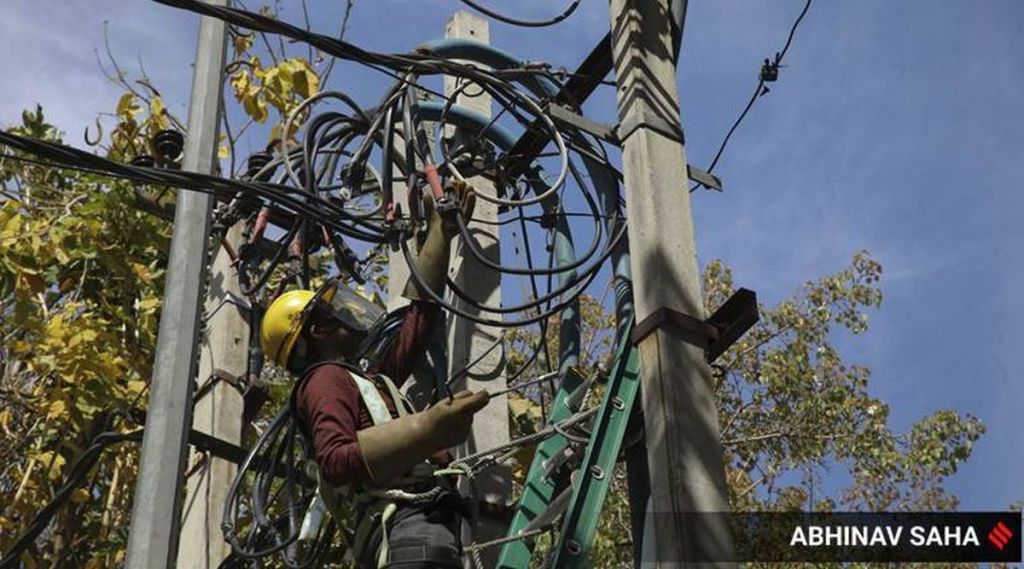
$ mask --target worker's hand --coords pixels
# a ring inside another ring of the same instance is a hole
[[[473,415],[487,405],[489,401],[489,395],[485,390],[474,393],[469,391],[460,391],[451,398],[442,400],[422,413],[425,426],[437,448],[447,448],[455,446],[465,441],[469,434],[472,425]]]
[[[441,231],[446,241],[449,241],[459,233],[455,208],[442,212],[436,205],[432,194],[428,192],[424,197],[424,205],[425,215],[429,225],[429,231]],[[469,220],[472,216],[475,206],[475,190],[469,183],[461,180],[450,181],[446,189],[446,193],[455,203],[464,220]]]

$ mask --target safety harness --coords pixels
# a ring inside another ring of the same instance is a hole
[[[388,487],[371,486],[360,483],[338,487],[327,482],[315,459],[309,458],[306,465],[308,473],[318,481],[318,489],[304,517],[299,536],[300,541],[316,539],[328,513],[340,526],[351,513],[346,506],[351,503],[359,520],[345,557],[350,561],[360,559],[379,522],[382,532],[382,541],[377,553],[376,566],[382,569],[388,562],[417,560],[445,563],[459,562],[459,556],[444,548],[426,546],[414,548],[419,551],[414,559],[409,557],[409,552],[393,552],[389,546],[388,531],[401,502],[411,506],[430,504],[449,491],[437,482],[440,475],[460,473],[456,470],[440,469],[426,461],[415,466],[408,476],[389,482]],[[315,369],[327,365],[335,365],[346,368],[357,387],[375,427],[393,419],[380,390],[386,390],[394,402],[399,418],[413,413],[412,406],[387,375],[377,374],[371,379],[365,377],[363,371],[348,361],[339,360],[321,362],[306,369],[300,381],[293,387],[290,403],[293,415],[297,418],[296,394]],[[298,421],[300,431],[311,449],[313,440],[302,422]]]

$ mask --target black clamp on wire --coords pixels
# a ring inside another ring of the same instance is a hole
[[[443,216],[453,214],[458,209],[458,205],[451,195],[447,191],[439,198],[435,198],[434,205],[437,212]]]
[[[680,334],[684,341],[705,350],[705,358],[708,363],[713,362],[759,320],[756,292],[742,288],[737,291],[713,314],[706,320],[701,320],[666,307],[661,307],[635,325],[631,338],[634,345],[638,344],[655,331],[666,324],[671,324]]]

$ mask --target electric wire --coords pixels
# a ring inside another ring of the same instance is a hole
[[[758,82],[750,98],[737,118],[728,130],[708,168],[706,170],[708,174],[712,173],[728,144],[733,134],[745,118],[752,107],[759,98],[767,93],[764,74],[759,75]],[[790,28],[786,42],[782,50],[777,52],[773,62],[769,64],[777,69],[791,46],[796,31],[811,5],[812,0],[806,0],[802,10],[794,21]],[[699,182],[689,189],[690,193],[707,186]]]
[[[464,4],[481,13],[501,22],[521,27],[545,27],[557,24],[563,21],[573,14],[580,4],[580,0],[573,0],[561,13],[547,20],[526,20],[510,17],[490,9],[472,0],[461,0]]]
[[[524,84],[552,75],[545,69],[524,67],[492,71],[470,64],[458,63],[421,51],[401,55],[369,52],[339,39],[323,36],[244,10],[217,7],[193,0],[154,0],[159,3],[218,18],[230,24],[305,42],[329,55],[380,71],[396,79],[375,108],[364,108],[343,92],[325,91],[306,99],[286,117],[280,140],[268,149],[267,160],[243,180],[122,164],[66,146],[0,133],[0,144],[16,152],[4,157],[45,166],[75,169],[143,184],[211,193],[225,204],[218,211],[219,220],[243,219],[249,247],[261,246],[268,223],[284,230],[269,255],[238,254],[241,289],[256,308],[273,296],[268,286],[275,271],[289,263],[278,291],[297,277],[308,287],[311,253],[319,246],[330,247],[336,267],[359,281],[360,269],[384,246],[400,252],[410,269],[410,278],[436,302],[456,317],[505,329],[539,324],[540,336],[530,355],[495,396],[551,380],[560,373],[549,370],[531,380],[515,381],[535,365],[543,349],[551,366],[546,335],[549,319],[575,303],[626,236],[625,219],[602,211],[593,185],[576,167],[574,155],[607,168],[613,178],[621,176],[609,161],[601,142],[552,119],[540,99],[523,92],[513,82]],[[492,261],[476,243],[467,219],[456,208],[455,215],[465,252],[490,269],[529,279],[532,297],[516,305],[487,306],[448,279],[450,300],[428,288],[415,264],[409,242],[423,227],[421,194],[436,191],[425,166],[436,167],[442,179],[452,180],[480,174],[460,161],[480,150],[499,153],[494,165],[485,165],[483,175],[500,180],[495,194],[476,192],[481,199],[498,206],[507,219],[487,223],[493,227],[516,222],[522,231],[527,264],[514,266]],[[277,554],[290,569],[309,565],[317,554],[300,555],[296,547],[302,513],[311,501],[317,484],[303,473],[310,453],[296,420],[284,410],[271,423],[242,462],[224,508],[222,529],[237,558],[252,560]],[[474,84],[491,97],[501,110],[485,123],[473,126],[472,143],[451,149],[442,135],[452,126],[465,127],[457,113],[456,98]],[[539,153],[528,171],[507,171],[508,158],[497,134],[502,120],[524,131],[538,128],[554,151]],[[484,466],[484,458],[551,436],[595,412],[591,409],[527,437],[459,460],[475,469]],[[538,226],[548,237],[547,267],[535,265],[527,226]],[[453,94],[441,95],[420,83],[420,77],[441,74],[454,76],[461,82]],[[569,237],[569,218],[591,219],[589,245],[577,249]],[[566,190],[575,185],[590,212],[565,212]],[[559,234],[575,252],[571,262],[556,258],[552,244]],[[409,193],[408,203],[395,203],[392,192],[396,176],[404,177]],[[433,93],[446,101],[436,109],[420,101],[421,93]],[[554,165],[557,173],[549,184],[542,163]],[[317,541],[319,548],[337,531],[345,528],[330,528]],[[562,21],[578,7],[576,0],[555,20]],[[482,356],[451,376],[449,383],[468,371]],[[437,137],[426,137],[426,123],[434,123]],[[305,135],[298,144],[289,142],[294,130]],[[371,250],[361,259],[355,251],[364,245]],[[502,344],[504,333],[485,354]]]

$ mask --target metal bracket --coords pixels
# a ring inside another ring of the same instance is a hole
[[[193,401],[198,401],[212,391],[217,384],[222,381],[228,384],[241,393],[244,393],[246,387],[239,377],[219,368],[215,368],[210,374],[206,381],[202,385],[197,387],[193,397]]]
[[[625,130],[620,126],[614,126],[598,123],[574,112],[565,106],[550,103],[545,106],[545,110],[552,119],[561,124],[580,129],[612,144],[621,145],[621,140],[637,128],[641,126],[647,126],[673,139],[682,140],[682,130],[677,126],[668,124],[664,119],[655,116],[653,120],[648,120],[653,114],[640,121],[636,122],[626,134],[620,137],[619,133]],[[688,178],[707,187],[720,191],[724,188],[720,178],[693,165],[688,165]]]
[[[705,186],[720,191],[723,189],[721,179],[714,175],[701,169],[691,165],[687,166],[689,179],[704,185]]]
[[[667,323],[672,324],[686,342],[705,350],[705,358],[708,363],[713,362],[759,320],[759,316],[755,291],[740,288],[717,310],[708,319],[703,321],[667,307],[660,307],[636,325],[631,338],[634,345],[638,344],[645,338]]]
[[[589,133],[610,143],[618,145],[621,142],[616,134],[614,126],[598,123],[587,118],[572,111],[568,108],[558,104],[550,103],[545,106],[545,111],[552,119],[561,124],[579,129]]]
[[[682,127],[678,122],[671,122],[660,115],[646,109],[642,109],[638,112],[632,113],[616,127],[616,136],[619,141],[624,141],[640,128],[645,127],[680,143],[685,145],[685,138]]]

